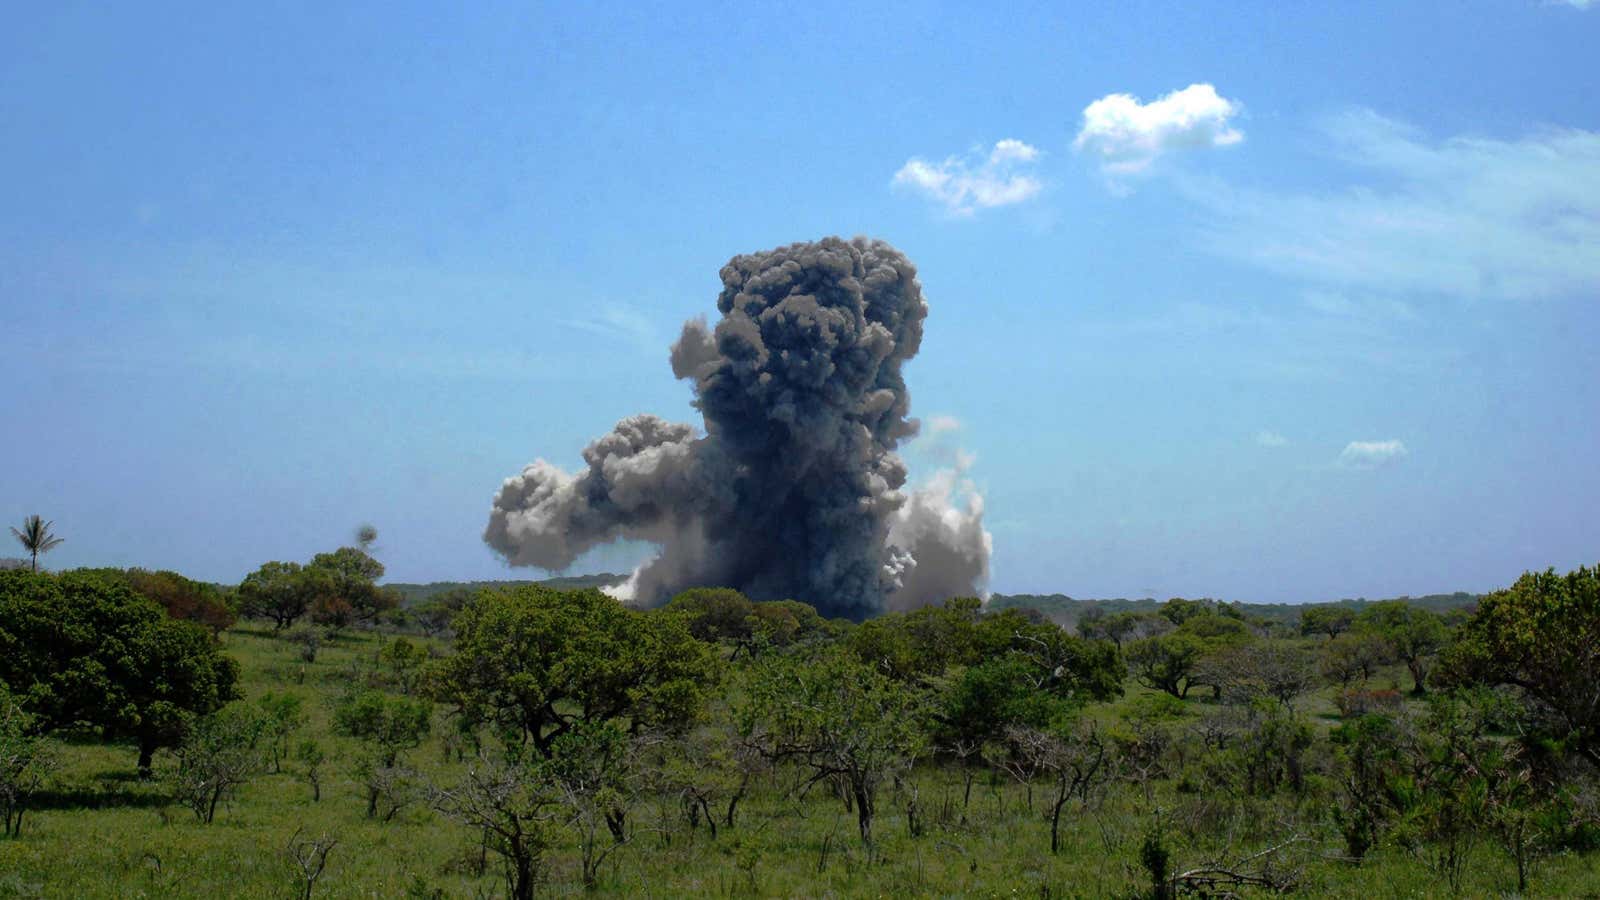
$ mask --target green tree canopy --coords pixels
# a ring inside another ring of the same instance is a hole
[[[699,711],[705,688],[717,675],[717,658],[710,647],[694,639],[679,614],[632,611],[598,590],[560,591],[535,585],[504,591],[485,591],[455,619],[455,653],[438,664],[431,679],[436,698],[453,705],[470,722],[488,723],[531,744],[547,757],[555,739],[582,722],[624,720],[629,731],[653,726],[676,727],[687,723]]]
[[[44,728],[95,727],[106,737],[133,739],[139,750],[139,769],[148,774],[154,750],[177,744],[189,719],[212,711],[234,697],[239,668],[232,659],[221,654],[205,629],[191,622],[172,619],[124,583],[88,573],[71,572],[58,576],[16,571],[0,572],[0,677]]]
[[[1355,614],[1352,608],[1337,604],[1321,604],[1304,607],[1300,612],[1300,630],[1302,635],[1325,634],[1331,639],[1348,630],[1354,622]]]
[[[245,577],[238,589],[241,613],[247,617],[273,620],[275,630],[280,630],[292,624],[307,612],[321,589],[314,574],[308,573],[296,562],[270,561]]]
[[[1427,669],[1433,658],[1445,644],[1450,634],[1439,615],[1401,600],[1390,600],[1375,603],[1363,610],[1357,620],[1357,627],[1381,637],[1388,643],[1395,657],[1405,662],[1413,678],[1414,684],[1413,693],[1424,694]]]
[[[1511,587],[1485,596],[1446,655],[1441,674],[1447,682],[1477,682],[1516,686],[1556,723],[1557,736],[1600,766],[1600,568],[1581,567],[1562,576],[1551,569],[1541,573],[1526,573]]]

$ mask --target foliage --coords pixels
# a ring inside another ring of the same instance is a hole
[[[455,620],[455,652],[437,665],[431,678],[432,693],[472,723],[486,723],[532,744],[540,754],[548,756],[556,739],[579,724],[618,720],[633,734],[648,728],[681,729],[689,724],[700,710],[706,689],[718,675],[717,661],[710,648],[692,638],[680,616],[643,613],[626,608],[597,590],[563,592],[539,587],[527,587],[505,592],[485,592]]]
[[[56,766],[56,757],[50,744],[44,739],[34,734],[32,717],[22,709],[4,685],[0,682],[0,837],[16,837],[20,835],[23,816],[30,798],[41,786]]]
[[[384,575],[385,567],[366,552],[365,547],[342,547],[334,551],[317,554],[305,568],[317,591],[311,607],[314,622],[331,627],[340,628],[359,623],[372,623],[381,613],[396,606],[398,601],[395,596],[379,588],[375,582]]]
[[[306,572],[298,563],[273,561],[266,563],[245,577],[238,589],[241,614],[247,617],[271,619],[277,631],[292,624],[308,611],[320,591],[316,576]]]
[[[1197,667],[1208,649],[1206,642],[1190,633],[1175,633],[1156,637],[1146,638],[1133,642],[1126,648],[1125,655],[1136,679],[1147,687],[1165,692],[1180,699],[1186,698],[1190,689],[1199,683]]]
[[[456,615],[470,603],[475,596],[474,592],[466,588],[453,588],[433,596],[412,609],[412,618],[427,636],[438,635],[449,628]]]
[[[281,772],[282,762],[289,756],[289,743],[292,735],[304,725],[306,718],[300,697],[289,693],[280,693],[269,691],[258,697],[257,702],[262,718],[262,739],[266,756],[274,774]]]
[[[1448,637],[1448,632],[1442,619],[1435,613],[1395,600],[1373,604],[1361,613],[1357,620],[1357,627],[1382,638],[1390,647],[1395,657],[1404,662],[1410,671],[1414,684],[1413,693],[1424,694],[1427,668],[1432,658],[1444,645]]]
[[[1358,681],[1363,685],[1383,666],[1393,659],[1392,650],[1389,644],[1378,635],[1365,630],[1336,635],[1320,648],[1318,658],[1318,668],[1324,678],[1331,682],[1346,686]]]
[[[809,786],[827,779],[839,780],[856,812],[861,841],[870,846],[878,793],[881,785],[909,768],[925,747],[922,725],[925,710],[915,691],[845,653],[832,649],[811,660],[783,656],[766,661],[758,669],[739,713],[742,732],[751,735],[768,759],[796,762],[810,770]]]
[[[1205,657],[1197,668],[1197,679],[1217,688],[1225,699],[1246,704],[1265,697],[1288,706],[1316,684],[1317,672],[1313,660],[1304,647],[1290,641],[1261,641],[1255,643],[1224,646]]]
[[[1300,633],[1305,636],[1324,634],[1331,640],[1349,630],[1355,620],[1355,611],[1347,606],[1328,604],[1321,604],[1305,607],[1301,610],[1300,621]]]
[[[126,583],[138,594],[160,606],[171,618],[192,621],[209,629],[215,637],[234,624],[238,617],[232,598],[214,585],[191,580],[173,571],[152,571],[134,568],[125,570],[111,569],[79,570]]]
[[[192,721],[176,751],[177,765],[167,778],[174,798],[190,808],[200,822],[208,824],[213,821],[218,804],[233,794],[234,790],[265,769],[265,754],[260,744],[268,729],[268,716],[261,708],[234,703]]]
[[[68,573],[58,576],[8,570],[0,573],[0,680],[10,685],[24,708],[37,717],[41,728],[54,729],[88,725],[110,738],[132,738],[139,749],[139,769],[148,774],[155,749],[177,745],[190,718],[215,710],[235,696],[237,663],[221,653],[206,630],[191,622],[170,619],[123,583],[87,573]]]
[[[401,786],[396,783],[406,779],[396,771],[401,752],[418,747],[431,729],[432,705],[425,700],[390,696],[375,690],[364,690],[346,698],[334,709],[334,725],[338,732],[355,738],[362,742],[365,752],[358,764],[358,773],[365,778],[367,791],[367,817],[377,816],[379,801],[394,794],[386,788]],[[399,806],[391,802],[390,817]]]
[[[425,646],[402,637],[397,637],[383,648],[378,655],[380,664],[385,668],[391,681],[402,694],[411,695],[418,686],[424,667],[431,658]]]
[[[1485,596],[1446,659],[1445,682],[1513,685],[1525,693],[1549,722],[1545,730],[1600,766],[1600,568],[1582,567],[1562,576],[1552,570],[1524,574],[1511,588]]]

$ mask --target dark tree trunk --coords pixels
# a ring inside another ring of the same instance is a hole
[[[1058,792],[1051,809],[1051,844],[1050,849],[1052,854],[1057,854],[1059,847],[1059,824],[1062,812],[1069,796],[1068,785],[1064,778],[1058,782]]]
[[[855,786],[853,790],[858,820],[858,826],[863,843],[869,845],[871,844],[871,828],[873,815],[872,806],[872,798],[869,792],[862,786]]]

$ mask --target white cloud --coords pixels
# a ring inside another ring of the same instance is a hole
[[[969,215],[978,209],[1005,206],[1023,202],[1040,193],[1043,184],[1028,168],[1042,155],[1038,149],[1016,139],[1005,139],[996,143],[985,157],[978,154],[947,158],[937,164],[915,157],[909,159],[894,176],[892,184],[917,191],[938,202],[954,215]]]
[[[1339,465],[1346,468],[1359,469],[1373,469],[1396,462],[1408,455],[1408,450],[1401,440],[1392,439],[1381,441],[1355,441],[1349,442],[1339,456]]]
[[[1320,129],[1332,156],[1363,171],[1362,180],[1345,188],[1316,193],[1240,189],[1215,181],[1180,179],[1180,184],[1215,216],[1205,240],[1218,252],[1337,291],[1520,299],[1600,289],[1600,134],[1556,128],[1509,141],[1464,136],[1435,141],[1401,123],[1364,110],[1333,118]]]
[[[1271,430],[1263,429],[1256,434],[1255,441],[1260,446],[1270,448],[1280,448],[1288,445],[1290,441],[1281,434]]]
[[[925,434],[932,436],[956,431],[961,428],[961,422],[956,417],[948,415],[934,415],[925,420],[926,429]]]
[[[1111,94],[1094,101],[1084,109],[1082,125],[1074,143],[1076,149],[1098,157],[1105,172],[1115,175],[1137,174],[1148,169],[1157,158],[1170,151],[1226,146],[1239,143],[1245,136],[1229,124],[1229,119],[1241,111],[1241,104],[1219,96],[1212,84],[1200,83],[1168,94],[1146,104],[1130,94]]]
[[[568,319],[563,322],[570,327],[608,338],[628,343],[643,350],[652,351],[658,350],[665,344],[659,337],[653,324],[645,315],[630,307],[614,304],[601,307],[596,314],[589,317]]]

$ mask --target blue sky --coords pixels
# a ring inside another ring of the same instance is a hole
[[[908,370],[915,414],[959,422],[939,440],[971,452],[995,545],[993,589],[1095,596],[1178,595],[1268,601],[1490,589],[1531,568],[1569,568],[1600,559],[1600,368],[1593,351],[1600,310],[1600,4],[1455,1],[1405,4],[892,4],[475,6],[470,14],[432,4],[89,7],[55,3],[0,12],[0,422],[0,521],[42,513],[66,539],[49,564],[165,567],[232,582],[267,559],[305,559],[372,521],[393,580],[515,577],[480,542],[493,491],[536,455],[570,467],[587,441],[636,411],[692,421],[687,385],[672,380],[666,349],[684,318],[714,312],[718,269],[733,254],[831,234],[884,237],[916,261],[931,309],[924,349]],[[624,547],[583,560],[587,569],[627,567],[640,550]],[[941,447],[912,447],[913,478],[940,464]]]

